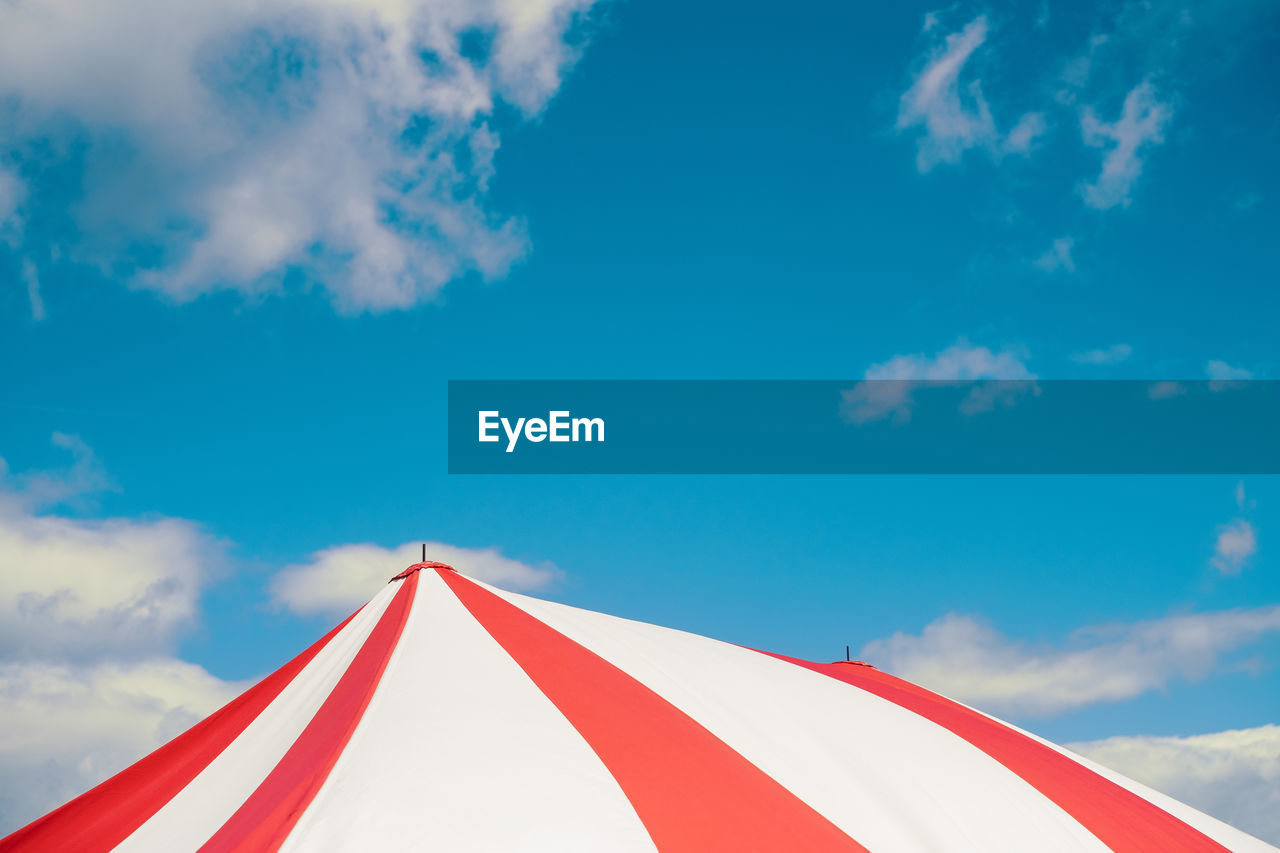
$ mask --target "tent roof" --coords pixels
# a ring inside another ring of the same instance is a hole
[[[292,661],[183,735],[101,785],[5,839],[0,850],[226,851],[231,850],[666,851],[831,850],[1064,851],[1275,850],[1255,838],[1010,725],[866,665],[811,663],[498,590],[435,563],[420,563],[399,574],[364,607]]]

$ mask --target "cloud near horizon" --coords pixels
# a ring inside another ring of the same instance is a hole
[[[283,289],[286,277],[322,286],[341,312],[402,310],[430,299],[448,282],[471,273],[498,278],[528,250],[523,224],[488,210],[486,197],[500,140],[491,123],[497,103],[527,119],[540,114],[582,49],[579,25],[593,0],[481,0],[471,3],[337,0],[194,0],[180,4],[146,0],[87,6],[74,0],[0,4],[0,98],[19,108],[0,125],[0,147],[11,167],[0,175],[0,224],[13,221],[10,240],[35,268],[54,252],[179,303],[226,289],[254,298]],[[33,316],[43,312],[38,285],[30,288]],[[74,173],[75,198],[59,189]]]
[[[228,682],[213,676],[202,667],[167,656],[127,661],[104,660],[93,663],[39,662],[0,663],[0,711],[6,723],[0,733],[0,834],[15,829],[97,784],[193,725],[246,689],[251,682]]]
[[[1029,644],[1008,637],[989,624],[972,616],[951,613],[928,624],[919,635],[900,632],[865,645],[860,656],[889,672],[990,713],[1025,718],[1054,716],[1097,704],[1125,701],[1180,680],[1198,682],[1221,670],[1229,654],[1280,632],[1279,605],[1178,615],[1126,624],[1120,623],[1080,628],[1059,644]]]
[[[1233,366],[1222,360],[1210,360],[1206,365],[1205,372],[1211,383],[1226,383],[1251,380],[1255,378],[1254,373],[1247,369]]]
[[[1265,725],[1259,727],[1183,737],[1123,736],[1066,745],[1073,751],[1158,790],[1274,844],[1280,844],[1280,725]]]

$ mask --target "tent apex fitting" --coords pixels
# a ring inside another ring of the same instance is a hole
[[[401,572],[391,578],[389,582],[393,582],[404,579],[417,572],[426,569],[436,569],[452,571],[457,571],[453,566],[441,562],[424,560],[424,561],[417,563],[411,565]]]

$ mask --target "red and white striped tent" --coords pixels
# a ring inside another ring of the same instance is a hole
[[[0,842],[2,851],[541,851],[971,851],[1259,851],[1273,848],[1211,817],[982,713],[865,665],[811,663],[497,590],[435,562],[409,567],[368,604],[291,662],[200,724],[113,778]]]

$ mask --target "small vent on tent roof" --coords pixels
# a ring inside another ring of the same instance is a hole
[[[390,582],[404,579],[416,572],[426,569],[442,569],[452,571],[457,571],[452,566],[441,562],[431,561],[424,561],[411,565],[393,577]]]
[[[850,646],[846,644],[846,658],[841,661],[836,661],[833,663],[839,663],[874,668],[874,665],[858,660],[852,660],[850,652]]]

